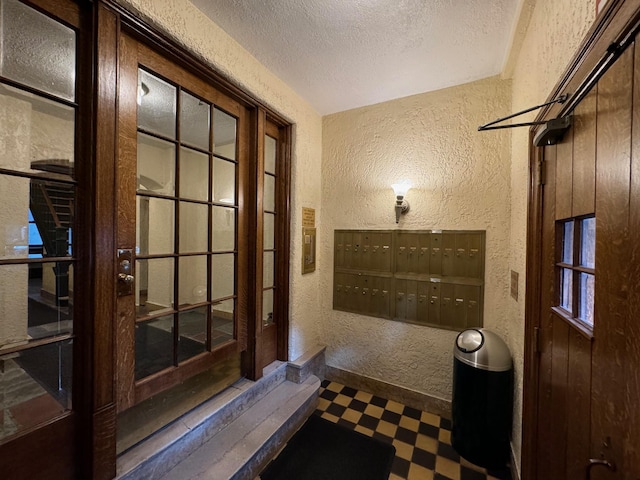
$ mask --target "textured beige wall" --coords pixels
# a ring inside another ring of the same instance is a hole
[[[510,109],[510,83],[495,77],[464,85],[335,114],[323,118],[323,226],[320,241],[320,269],[322,277],[323,340],[327,345],[327,364],[445,399],[451,399],[452,352],[456,332],[408,324],[332,310],[333,230],[348,228],[373,229],[479,229],[487,231],[486,278],[484,318],[487,327],[503,332],[507,320],[507,274],[509,238],[509,131],[478,132],[477,127]],[[401,179],[408,179],[413,185],[407,196],[412,210],[395,225],[394,195],[390,185]]]
[[[292,228],[290,320],[289,358],[294,359],[319,342],[318,326],[321,320],[319,302],[319,272],[303,276],[300,271],[301,257],[301,211],[303,206],[316,209],[317,223],[321,222],[321,191],[320,187],[322,122],[320,116],[288,86],[267,69],[187,0],[120,0],[121,4],[156,26],[243,89],[282,115],[294,124],[292,159]]]
[[[517,111],[544,102],[566,69],[577,48],[595,19],[595,0],[538,0],[525,2],[532,8],[528,28],[519,34],[524,36],[514,67],[512,78],[512,110]],[[507,306],[509,320],[505,326],[505,337],[515,357],[516,386],[513,437],[514,454],[519,461],[521,452],[522,372],[524,349],[524,303],[526,251],[526,233],[528,178],[528,128],[514,129],[511,139],[511,222],[509,269],[519,272],[519,301],[510,300]],[[523,121],[535,117],[536,111],[528,116],[522,117]]]

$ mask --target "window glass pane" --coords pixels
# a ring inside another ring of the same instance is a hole
[[[275,211],[275,177],[268,175],[264,175],[264,194],[263,207],[265,211]]]
[[[76,54],[76,36],[73,30],[21,3],[16,0],[1,0],[0,5],[0,75],[71,101],[75,100]]]
[[[5,265],[0,266],[0,347],[24,343],[29,341],[71,332],[73,328],[72,318],[73,274],[70,262],[44,263]]]
[[[72,315],[73,295],[73,265],[69,262],[50,262],[52,263],[30,264],[29,268],[28,333],[31,339],[43,338],[65,333],[71,333],[73,329]]]
[[[213,183],[213,201],[231,205],[235,205],[235,196],[236,186],[235,188],[236,166],[234,163],[215,158],[214,162]]]
[[[183,147],[180,152],[180,197],[197,200],[208,201],[209,197],[209,156]]]
[[[0,167],[7,169],[26,172],[46,172],[68,176],[73,176],[75,115],[74,109],[8,86],[0,84],[0,113],[3,129],[3,141],[0,150]]]
[[[206,351],[207,320],[206,311],[208,307],[202,307],[185,312],[180,312],[179,317],[179,332],[178,355],[178,361],[181,362]]]
[[[231,251],[235,249],[235,209],[233,208],[218,207],[214,206],[213,209],[213,229],[212,233],[213,241],[213,251]]]
[[[595,218],[591,218],[583,219],[582,224],[581,251],[581,265],[588,268],[595,268],[595,235],[596,237],[595,228]]]
[[[264,159],[265,165],[264,167],[265,171],[270,173],[275,174],[276,164],[276,146],[277,144],[275,139],[265,134],[265,150]]]
[[[269,213],[264,213],[264,249],[273,249],[275,244],[274,241],[275,236],[274,235],[275,214]]]
[[[136,204],[137,210],[136,215],[136,252],[140,255],[149,255],[174,253],[174,232],[175,202],[172,200],[168,200],[152,197],[136,196]]]
[[[212,317],[212,324],[211,337],[212,347],[225,342],[234,338],[234,306],[235,302],[232,298],[221,302],[217,302],[211,307]]]
[[[263,261],[263,288],[273,287],[274,282],[274,252],[264,252]]]
[[[564,223],[563,245],[562,252],[562,257],[561,262],[569,264],[573,264],[573,242],[574,222],[570,221]]]
[[[72,340],[64,341],[25,350],[10,355],[0,356],[0,440],[19,433],[55,418],[71,408],[73,347]]]
[[[216,108],[214,110],[214,153],[225,157],[232,160],[236,160],[236,119]]]
[[[264,291],[263,292],[263,325],[267,326],[274,323],[273,312],[273,289],[269,289]]]
[[[206,302],[207,298],[207,257],[204,255],[188,256],[180,257],[179,262],[179,306],[183,307],[188,305]]]
[[[45,255],[58,257],[71,255],[71,244],[72,234],[75,190],[72,185],[50,181],[33,180],[30,183],[30,197],[29,201],[30,209],[34,216],[34,221],[43,243]]]
[[[137,170],[138,191],[149,191],[172,196],[175,195],[175,147],[172,143],[166,142],[144,134],[138,133]]]
[[[171,139],[176,139],[176,88],[157,77],[139,68],[138,83],[138,127],[147,131],[161,135]]]
[[[168,315],[143,322],[136,323],[135,330],[135,379],[138,380],[169,367],[173,365],[173,315]]]
[[[173,309],[174,275],[174,262],[173,258],[162,258],[158,259],[145,259],[136,261],[136,272],[135,276],[136,288],[136,304],[138,317]]]
[[[210,105],[203,101],[183,91],[181,93],[181,118],[180,129],[181,141],[208,151],[209,147],[210,117]]]
[[[593,327],[594,321],[594,310],[595,288],[595,279],[593,275],[584,273],[580,273],[580,305],[579,318]]]
[[[561,307],[570,312],[573,310],[572,304],[573,294],[572,282],[573,278],[573,271],[569,269],[561,269]]]
[[[180,253],[191,252],[204,252],[208,251],[208,205],[185,202],[180,202]]]
[[[221,255],[213,255],[212,260],[212,299],[214,300],[226,297],[231,296],[235,293],[234,283],[235,275],[235,254],[223,254]]]
[[[0,248],[0,258],[27,258],[29,243],[29,225],[30,183],[29,179],[24,178],[0,175],[0,232],[3,242]]]

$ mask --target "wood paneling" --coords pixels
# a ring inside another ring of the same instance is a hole
[[[622,468],[622,439],[629,420],[627,411],[621,407],[624,403],[623,393],[626,387],[626,378],[624,369],[626,340],[625,332],[628,315],[629,279],[629,209],[631,124],[633,51],[629,48],[601,79],[598,86],[597,142],[596,209],[596,258],[597,286],[595,294],[595,317],[593,359],[592,410],[592,443],[591,455],[595,458],[605,458]],[[614,478],[603,474],[599,478]]]
[[[119,41],[118,100],[118,152],[116,186],[117,210],[117,248],[135,249],[136,243],[137,133],[137,81],[138,75],[137,42],[127,35],[121,35]],[[116,338],[116,366],[117,406],[118,413],[135,404],[135,380],[134,376],[135,354],[135,295],[117,297]],[[133,275],[137,274],[134,264]],[[115,259],[116,252],[112,251]]]
[[[567,430],[567,413],[570,401],[568,391],[571,388],[567,381],[569,350],[569,326],[561,319],[553,314],[552,334],[553,338],[551,384],[551,409],[543,414],[550,416],[551,428],[549,434],[549,456],[544,462],[549,464],[548,478],[540,476],[537,478],[560,479],[564,478],[566,468]]]
[[[181,363],[179,367],[171,367],[156,373],[136,382],[135,387],[135,395],[134,404],[139,403],[160,392],[175,386],[187,379],[209,368],[216,363],[231,358],[239,353],[237,341],[233,340],[211,352],[206,352]]]
[[[630,274],[629,283],[631,287],[628,303],[629,313],[626,328],[626,335],[627,339],[625,365],[626,373],[625,398],[637,401],[640,397],[640,341],[640,291],[638,287],[640,283],[640,47],[636,43],[634,54],[634,66],[632,146],[630,209],[630,253],[629,258]],[[640,416],[633,404],[627,407],[626,415],[629,423],[624,431],[625,453],[625,470],[629,478],[640,478]]]
[[[71,26],[77,29],[81,27],[82,18],[80,5],[74,2],[69,1],[51,0],[28,0],[25,2],[46,13],[52,14]]]
[[[94,304],[93,329],[93,401],[92,416],[82,424],[91,429],[91,442],[85,440],[85,446],[90,446],[92,453],[85,458],[85,469],[83,476],[99,479],[112,478],[115,474],[115,394],[114,390],[115,308],[114,262],[115,236],[114,228],[115,220],[115,162],[117,147],[115,116],[117,110],[114,84],[117,68],[117,18],[105,5],[99,4],[96,10],[97,20],[97,51],[96,117],[101,119],[96,125],[95,149],[94,212],[93,250],[95,255],[93,275],[93,300]]]
[[[2,478],[10,480],[53,479],[72,479],[78,477],[76,443],[68,440],[75,437],[75,419],[73,413],[61,419],[52,422],[14,440],[2,445],[0,460],[0,472],[2,472]]]
[[[596,138],[596,101],[597,87],[594,88],[577,107],[574,114],[573,141],[573,168],[572,211],[573,216],[593,214],[595,210],[595,166],[596,158],[595,154]]]
[[[578,479],[582,477],[586,465],[585,460],[589,458],[590,442],[590,417],[591,395],[591,340],[586,338],[578,331],[570,328],[569,335],[569,347],[567,379],[569,403],[566,418],[567,428],[566,449],[566,475],[562,478],[571,479]]]
[[[565,134],[562,142],[557,145],[556,176],[556,219],[563,219],[571,217],[572,213],[573,181],[573,128]]]
[[[554,339],[549,337],[550,320],[546,296],[557,280],[549,271],[555,259],[548,249],[549,238],[548,217],[564,218],[566,211],[556,213],[547,203],[555,201],[553,168],[547,169],[547,184],[541,189],[536,182],[536,148],[531,147],[527,261],[526,331],[523,424],[522,478],[565,480],[584,478],[589,458],[605,458],[617,464],[616,474],[601,466],[593,468],[591,479],[640,478],[638,401],[640,388],[637,372],[640,368],[640,323],[635,320],[640,312],[640,299],[636,293],[640,280],[640,198],[640,164],[636,165],[635,152],[640,153],[640,128],[634,128],[634,160],[630,167],[631,104],[635,98],[634,122],[639,123],[640,84],[631,97],[631,50],[625,50],[632,42],[640,24],[640,0],[609,0],[548,99],[553,99],[564,93],[569,94],[569,101],[542,109],[536,120],[548,120],[575,111],[573,132],[572,217],[596,213],[596,268],[595,329],[593,334],[563,318],[569,330],[566,363],[568,409],[566,438],[556,434],[558,444],[549,443],[554,437],[549,417],[554,414],[551,398],[562,398],[562,393],[556,394],[550,379],[560,379],[563,373],[555,371],[563,363],[557,355]],[[566,448],[566,469],[558,473],[553,451]],[[536,355],[536,329],[541,329],[540,356]],[[636,83],[640,76],[636,59]],[[567,200],[560,197],[560,203],[566,208]],[[547,146],[545,156],[550,159],[551,151]]]
[[[290,270],[289,265],[291,242],[291,176],[292,126],[279,123],[279,130],[278,174],[277,181],[276,208],[278,212],[278,223],[276,237],[276,247],[279,257],[276,270],[274,297],[275,307],[274,314],[277,319],[277,359],[283,361],[289,360],[288,353],[289,341],[289,306]],[[273,124],[277,121],[269,116],[268,121]]]
[[[551,439],[551,434],[553,427],[552,417],[549,412],[553,410],[552,395],[553,325],[553,315],[549,308],[554,304],[555,260],[555,198],[556,146],[549,146],[544,148],[544,168],[547,172],[543,192],[543,198],[548,200],[543,202],[542,231],[541,270],[541,283],[540,302],[539,307],[544,313],[539,326],[540,344],[540,357],[538,382],[539,386],[537,408],[535,413],[538,427],[537,442],[537,453],[536,458],[551,458],[553,454]],[[550,479],[550,462],[544,462],[539,465],[536,479]],[[537,412],[545,413],[537,416]]]

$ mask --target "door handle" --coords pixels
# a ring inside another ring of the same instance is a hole
[[[594,466],[598,465],[607,467],[610,471],[615,472],[616,470],[616,464],[603,459],[590,459],[587,467],[586,474],[586,480],[591,480],[591,471]]]
[[[135,278],[132,274],[133,272],[133,249],[117,249],[117,296],[124,296],[133,294]]]
[[[119,273],[118,276],[118,280],[124,282],[127,286],[131,285],[134,281],[135,279],[133,275],[123,273]]]

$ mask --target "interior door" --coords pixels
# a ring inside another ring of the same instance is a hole
[[[119,155],[117,167],[118,241],[118,280],[117,373],[118,411],[122,412],[162,393],[208,371],[221,362],[229,361],[239,366],[224,372],[224,386],[240,378],[240,356],[247,346],[248,250],[246,244],[249,203],[248,133],[249,115],[246,107],[218,90],[210,83],[196,76],[130,36],[123,34],[120,41],[119,116]],[[119,432],[119,452],[129,445]],[[133,426],[138,418],[130,418]],[[138,417],[146,408],[132,416]]]
[[[287,223],[288,201],[287,170],[285,154],[286,137],[284,129],[268,118],[259,124],[264,125],[262,139],[262,159],[257,167],[261,178],[258,197],[262,207],[262,242],[258,242],[262,247],[262,296],[258,300],[262,306],[256,327],[260,354],[259,366],[265,367],[277,359],[286,360],[288,351],[284,348],[288,331],[285,326],[287,320],[285,294],[278,295],[289,278],[283,278],[282,266],[287,263],[283,257],[289,249],[284,243],[289,241],[285,233],[288,229]]]
[[[636,479],[640,477],[640,423],[637,412],[640,405],[639,370],[640,319],[638,312],[640,301],[640,72],[640,50],[632,43],[574,110],[572,128],[558,145],[543,147],[542,203],[541,294],[538,331],[539,366],[538,371],[536,456],[534,460],[538,479]]]
[[[84,206],[89,204],[87,174],[91,167],[87,154],[91,134],[86,91],[91,79],[84,74],[89,45],[79,41],[87,31],[82,28],[89,13],[71,1],[23,3],[17,0],[0,0],[0,236],[3,242],[0,251],[0,470],[2,478],[73,478],[80,474],[79,418],[86,412],[85,380],[91,376],[85,353],[87,349],[89,281],[89,229]]]

